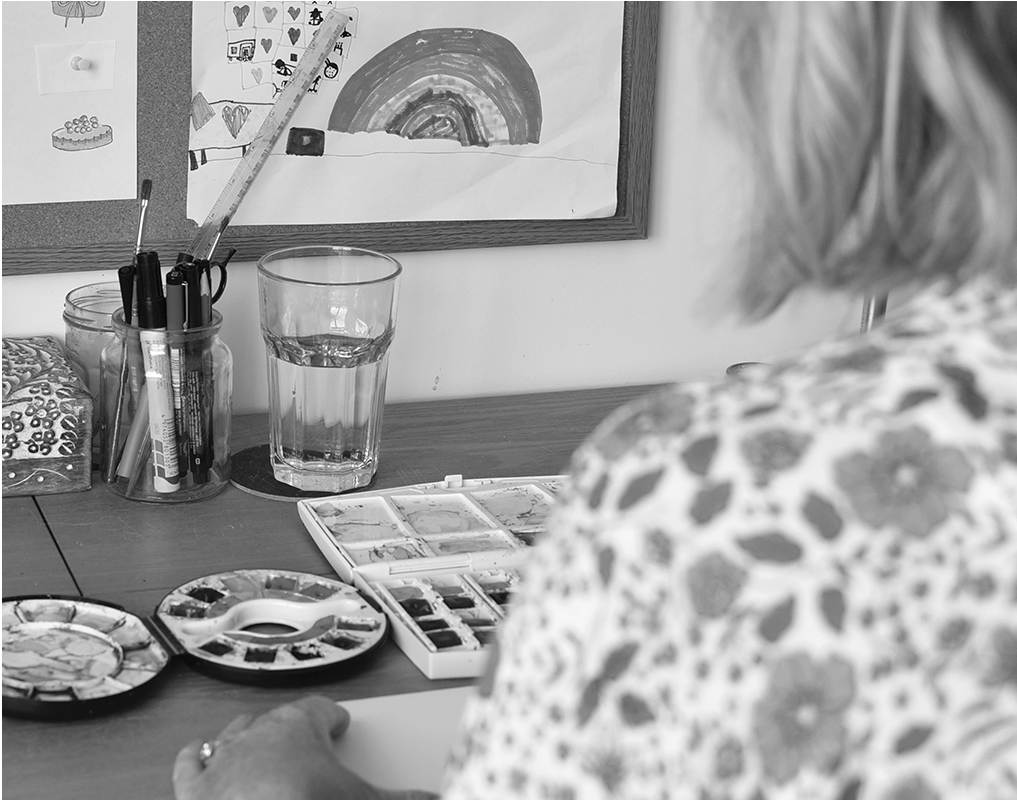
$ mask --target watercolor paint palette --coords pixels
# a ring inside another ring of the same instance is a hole
[[[310,534],[340,577],[379,603],[389,617],[394,641],[429,678],[475,677],[482,674],[499,623],[514,590],[528,549],[542,537],[548,516],[565,481],[563,475],[528,478],[463,480],[461,476],[449,476],[442,482],[298,501],[298,511]]]
[[[379,605],[348,584],[335,579],[291,571],[258,569],[229,571],[194,579],[166,595],[149,618],[138,617],[119,607],[101,601],[71,597],[45,596],[5,598],[2,603],[3,647],[3,714],[44,719],[65,719],[102,713],[120,706],[154,685],[175,656],[183,656],[192,666],[215,677],[242,683],[275,683],[337,673],[358,664],[387,640],[389,621]]]
[[[23,716],[43,716],[51,709],[56,717],[87,709],[99,710],[139,693],[157,678],[169,664],[172,654],[139,618],[111,605],[73,598],[44,597],[3,600],[2,607],[3,648],[3,709],[5,714],[13,712]]]

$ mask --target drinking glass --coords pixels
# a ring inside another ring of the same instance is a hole
[[[270,458],[275,479],[304,491],[339,493],[369,485],[377,471],[387,375],[388,352],[394,335],[401,264],[390,256],[358,248],[335,246],[300,246],[267,253],[258,263],[261,329],[267,350]]]

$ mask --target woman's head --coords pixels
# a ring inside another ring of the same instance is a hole
[[[979,271],[994,270],[1017,280],[1017,3],[908,3],[804,2],[800,3],[716,3],[709,12],[719,73],[729,76],[718,94],[719,112],[744,138],[755,164],[759,218],[740,294],[744,310],[759,317],[772,312],[793,289],[806,283],[876,293],[917,281],[929,282],[947,275],[962,280]]]

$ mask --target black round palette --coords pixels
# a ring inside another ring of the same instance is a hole
[[[91,599],[50,595],[5,598],[2,603],[3,647],[3,714],[42,719],[66,719],[104,713],[124,705],[155,685],[178,654],[199,670],[222,680],[265,685],[292,684],[357,668],[384,643],[388,634],[388,620],[375,602],[343,582],[311,574],[281,570],[252,569],[224,572],[197,578],[173,590],[161,600],[151,618],[140,618],[113,604]]]

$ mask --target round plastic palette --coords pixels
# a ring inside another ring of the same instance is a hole
[[[155,684],[175,655],[183,655],[194,668],[233,682],[269,684],[305,680],[352,667],[383,644],[388,634],[388,620],[376,604],[342,581],[297,572],[261,569],[228,571],[195,579],[167,594],[151,618],[143,619],[104,601],[62,596],[32,596],[5,598],[2,603],[3,651],[3,712],[10,715],[48,719],[64,719],[103,713],[127,702]]]

